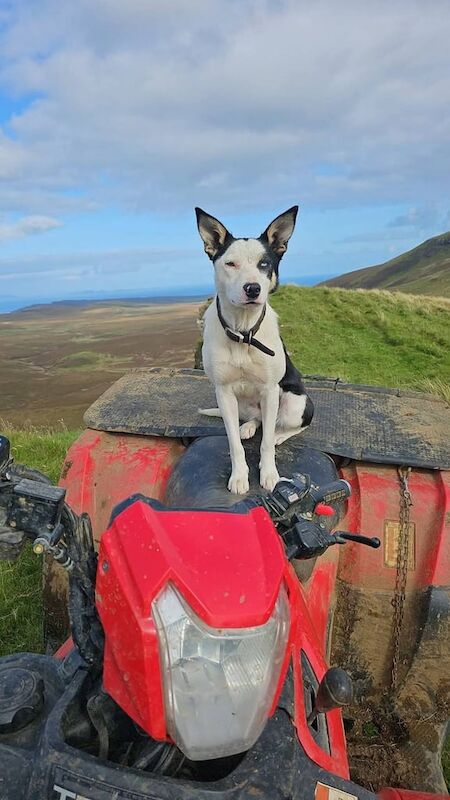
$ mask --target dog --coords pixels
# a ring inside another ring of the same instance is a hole
[[[199,208],[195,208],[198,228],[206,253],[213,263],[215,272],[216,297],[205,313],[202,355],[205,372],[214,385],[218,409],[198,409],[203,414],[222,417],[228,438],[232,470],[228,485],[230,492],[243,495],[249,490],[248,469],[241,440],[251,438],[262,423],[262,436],[260,452],[260,485],[271,492],[279,479],[275,458],[275,446],[304,430],[313,418],[313,403],[306,393],[301,374],[293,365],[287,353],[279,332],[277,315],[268,302],[268,295],[277,289],[279,278],[279,265],[295,226],[299,206],[293,206],[273,220],[259,238],[235,238],[220,221]]]

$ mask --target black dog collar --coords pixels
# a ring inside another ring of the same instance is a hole
[[[245,332],[235,331],[229,327],[221,312],[219,297],[217,294],[216,299],[217,312],[219,320],[228,338],[237,343],[243,343],[256,348],[267,355],[271,356],[275,356],[275,352],[266,346],[258,340],[253,337],[259,329],[266,314],[266,305],[264,305],[260,316],[255,324],[250,330]]]

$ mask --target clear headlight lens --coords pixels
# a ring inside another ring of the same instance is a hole
[[[215,630],[201,621],[174,587],[168,584],[153,604],[153,614],[158,632],[162,662],[168,732],[179,748],[192,760],[210,759],[243,752],[253,745],[262,731],[274,698],[287,643],[289,628],[289,606],[286,591],[282,588],[273,613],[266,624],[252,628]]]

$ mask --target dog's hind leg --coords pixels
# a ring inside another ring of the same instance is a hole
[[[261,411],[259,403],[251,401],[247,399],[239,398],[239,417],[243,422],[240,426],[240,437],[242,440],[252,438],[258,428],[261,424]]]
[[[240,426],[240,438],[243,440],[252,438],[261,423],[261,419],[254,416],[247,420],[242,424]],[[222,418],[222,414],[219,408],[212,408],[210,409],[198,409],[198,413],[211,417]],[[241,415],[240,411],[240,417],[245,419],[245,415]]]
[[[299,434],[309,426],[313,417],[314,407],[310,398],[305,394],[297,394],[290,392],[281,391],[279,410],[275,435],[275,444],[278,445],[295,435]]]
[[[245,422],[240,425],[240,436],[241,440],[248,439],[252,438],[255,434],[256,431],[261,424],[261,420],[254,418]]]

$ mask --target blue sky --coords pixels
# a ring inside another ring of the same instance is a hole
[[[189,0],[38,0],[0,0],[0,309],[33,302],[98,294],[175,293],[205,289],[212,284],[212,272],[196,230],[193,207],[198,204],[220,218],[235,235],[258,235],[274,216],[295,203],[301,204],[297,228],[282,266],[282,279],[312,283],[321,278],[385,260],[450,227],[450,10],[448,0],[363,3],[351,0]]]

